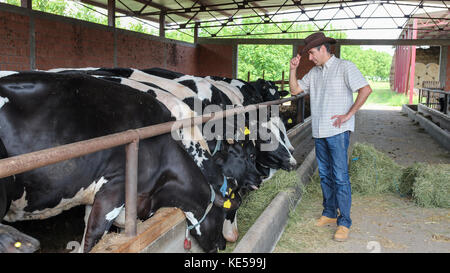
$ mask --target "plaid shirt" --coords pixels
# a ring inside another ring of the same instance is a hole
[[[314,66],[298,83],[305,93],[310,93],[310,98],[312,122],[312,134],[313,138],[323,138],[333,136],[348,130],[354,131],[355,120],[354,115],[339,128],[332,125],[335,120],[330,118],[335,115],[343,115],[347,113],[353,104],[353,97],[352,92],[356,92],[361,88],[369,84],[356,66],[350,61],[340,59],[332,55],[330,59],[323,66]]]

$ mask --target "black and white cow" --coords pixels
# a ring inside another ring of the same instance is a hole
[[[39,241],[25,234],[10,226],[0,224],[0,253],[30,253],[34,252],[39,249],[40,245]],[[9,193],[14,186],[14,178],[12,176],[0,179],[0,223],[9,208],[11,201]],[[0,139],[0,158],[7,158],[7,153],[5,147]]]
[[[261,127],[272,135],[280,145],[274,145],[275,149],[267,150],[261,148],[261,146],[267,145],[271,140],[263,140],[259,138],[257,143],[258,149],[257,166],[260,173],[267,180],[279,169],[283,169],[289,171],[296,167],[297,163],[291,153],[292,153],[294,149],[289,140],[285,126],[282,120],[277,116],[272,116],[268,113],[267,121],[258,121],[254,126]],[[282,95],[286,95],[288,94],[278,92],[275,88],[276,86],[271,82],[260,79],[254,84],[246,83],[245,81],[232,79],[224,77],[208,76],[206,78],[212,81],[223,83],[227,83],[232,86],[238,88],[244,98],[244,106],[254,103],[260,103],[273,100],[280,99]]]
[[[272,81],[268,81],[263,79],[259,79],[255,82],[249,83],[261,94],[263,101],[269,101],[278,100],[288,95],[290,93],[286,91],[285,90],[281,91],[278,91],[278,86]]]
[[[81,74],[63,74],[40,72],[3,73],[0,76],[0,128],[0,138],[4,143],[8,154],[12,156],[118,132],[160,123],[173,119],[170,112],[158,101],[132,88]],[[83,250],[88,252],[109,228],[124,206],[125,154],[123,147],[116,147],[16,175],[13,189],[7,195],[12,201],[4,220],[10,222],[31,219],[45,219],[77,205],[87,205],[90,211],[84,236]],[[139,141],[138,203],[138,216],[144,220],[161,207],[178,207],[185,212],[192,223],[204,217],[204,221],[190,232],[206,252],[216,251],[225,247],[225,240],[222,234],[225,210],[222,204],[226,201],[219,192],[215,192],[185,149],[168,134]],[[214,205],[205,217],[206,209],[210,204],[214,192]],[[236,208],[236,201],[230,199],[231,209]]]
[[[102,79],[119,83],[134,88],[152,96],[166,106],[176,120],[191,118],[203,114],[195,111],[193,104],[187,104],[186,101],[191,97],[191,101],[198,100],[204,107],[213,104],[212,101],[218,102],[222,105],[229,103],[229,100],[221,100],[225,97],[219,90],[215,90],[211,84],[207,82],[202,78],[190,76],[189,80],[177,78],[178,82],[197,93],[204,95],[194,96],[180,95],[180,87],[176,88],[172,85],[163,83],[166,82],[175,76],[180,76],[180,74],[166,70],[154,70],[159,72],[151,75],[137,69],[125,68],[100,68],[96,69],[88,68],[83,70],[59,69],[52,70],[61,73],[84,73]],[[202,132],[196,125],[179,131],[181,140],[185,148],[202,170],[207,178],[215,185],[218,178],[217,166],[215,166],[215,162],[211,161],[211,150],[216,151],[227,150],[227,146],[240,144],[245,147],[253,145],[250,142],[230,144],[224,141],[219,150],[215,149],[216,142],[206,144],[203,137]],[[232,155],[225,155],[237,159],[234,155],[239,156],[241,161],[245,156],[246,158],[240,166],[236,165],[233,169],[229,168],[223,173],[225,177],[236,180],[239,186],[252,187],[257,187],[261,182],[255,164],[251,162],[251,157],[256,155],[248,152],[252,148],[246,148],[237,155],[234,151]],[[242,150],[234,148],[232,151]],[[168,78],[160,78],[163,75]],[[182,94],[188,94],[185,90]],[[220,176],[219,181],[224,179]],[[159,86],[157,84],[164,84],[165,85]],[[215,92],[220,94],[213,95]],[[154,80],[158,77],[158,81]]]
[[[225,141],[218,151],[226,150],[226,153],[221,152],[221,157],[215,160],[211,160],[210,151],[204,142],[200,132],[196,126],[180,130],[181,141],[186,150],[191,156],[200,168],[207,179],[216,190],[221,190],[222,197],[229,199],[232,195],[236,204],[240,204],[239,188],[255,188],[261,184],[261,178],[255,164],[256,151],[250,147],[252,143],[241,143],[244,147],[239,147],[239,143],[229,144]],[[165,105],[175,119],[178,120],[192,117],[197,115],[182,101],[167,91],[155,85],[164,81],[161,78],[157,83],[154,78],[134,69],[122,68],[105,68],[99,69],[88,68],[84,69],[54,69],[53,71],[66,74],[71,73],[84,73],[101,79],[116,82],[134,88],[152,96]],[[233,241],[238,235],[234,233],[235,229],[229,228],[225,226],[223,233],[227,241]],[[123,208],[113,224],[120,227],[124,227],[125,217],[125,213]],[[217,162],[219,160],[227,162],[225,164]],[[173,91],[178,92],[179,88]],[[193,135],[190,130],[194,131]],[[171,87],[172,85],[165,85]]]

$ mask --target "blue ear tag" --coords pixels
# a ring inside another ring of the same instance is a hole
[[[221,194],[222,192],[222,194],[224,198],[227,194],[227,190],[228,188],[227,184],[227,180],[225,176],[224,177],[224,182],[220,189]]]

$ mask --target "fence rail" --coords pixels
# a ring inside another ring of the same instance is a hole
[[[233,115],[247,112],[266,107],[300,99],[303,100],[304,94],[301,94],[288,98],[235,108],[176,121],[172,121],[113,134],[51,148],[11,157],[0,160],[0,178],[10,176],[78,157],[118,146],[125,145],[126,155],[125,208],[126,223],[125,228],[125,233],[129,236],[136,236],[137,230],[136,220],[137,214],[136,199],[137,201],[138,146],[140,140],[171,132],[176,129],[193,126],[220,119]],[[174,125],[177,125],[174,130]]]
[[[449,98],[450,92],[446,92],[440,89],[423,88],[419,88],[419,98],[418,102],[419,104],[423,104],[430,108],[436,109],[437,107],[441,107],[444,109],[437,109],[445,114],[448,114]],[[442,106],[442,102],[439,102],[439,97],[443,97],[444,101]],[[426,98],[426,102],[421,102],[424,97]],[[445,96],[439,96],[439,94],[443,94]],[[437,96],[435,95],[438,94]]]

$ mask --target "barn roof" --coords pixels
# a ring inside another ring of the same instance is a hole
[[[115,0],[115,6],[116,12],[154,22],[165,22],[165,29],[186,29],[201,28],[206,30],[210,37],[221,37],[221,30],[225,27],[241,27],[245,25],[255,25],[254,29],[244,31],[244,35],[253,35],[262,34],[257,31],[256,25],[271,24],[277,25],[280,33],[290,33],[289,23],[309,23],[316,27],[315,31],[327,29],[332,22],[335,30],[384,29],[407,29],[413,26],[409,23],[413,17],[428,22],[433,31],[424,31],[424,38],[429,36],[443,38],[449,38],[449,1],[375,1],[321,0]],[[107,9],[112,0],[79,0],[77,1]],[[348,22],[349,27],[340,29],[335,27],[335,22]],[[243,23],[241,19],[258,18],[256,23]],[[389,19],[387,23],[380,24],[380,19]]]

